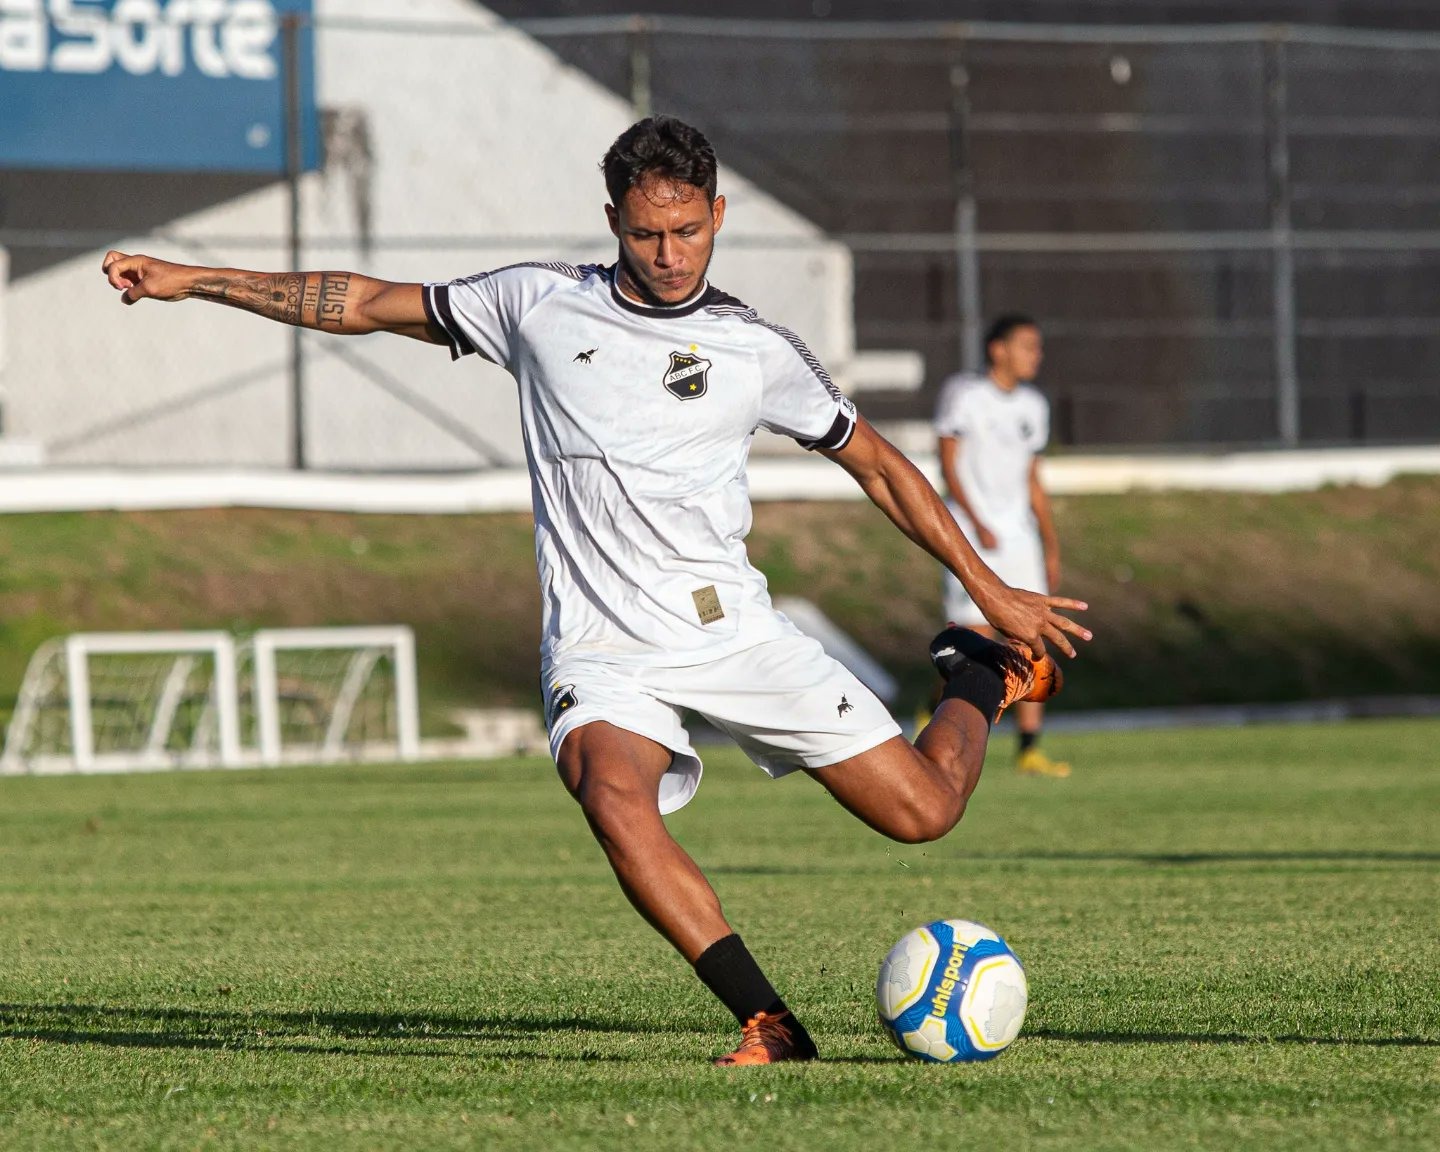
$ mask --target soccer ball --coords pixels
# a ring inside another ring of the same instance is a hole
[[[938,920],[909,932],[894,946],[880,966],[876,994],[881,1024],[895,1044],[908,1055],[935,1063],[990,1060],[1010,1045],[1019,1033],[1028,1003],[1028,985],[1022,964],[1000,936],[981,924],[963,920]]]

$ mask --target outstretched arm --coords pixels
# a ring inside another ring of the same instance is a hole
[[[840,450],[821,450],[851,474],[869,498],[908,536],[953,572],[984,614],[999,631],[1030,646],[1039,656],[1047,639],[1071,657],[1076,653],[1066,633],[1089,641],[1092,633],[1055,609],[1085,610],[1086,603],[1008,587],[982,562],[925,476],[862,417],[848,443]]]
[[[227,305],[279,322],[344,335],[386,331],[437,344],[446,342],[444,335],[428,323],[420,283],[395,283],[343,271],[268,273],[177,264],[142,255],[132,255],[113,250],[107,253],[101,268],[112,287],[121,291],[122,302],[129,305],[144,299],[167,301],[201,299]]]

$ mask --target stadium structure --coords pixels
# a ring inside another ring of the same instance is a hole
[[[325,161],[300,181],[305,265],[349,269],[398,280],[443,280],[526,259],[611,262],[598,160],[633,117],[629,103],[482,7],[459,0],[420,0],[398,15],[387,2],[322,2],[316,5],[315,69]],[[16,169],[0,172],[0,242],[11,241],[11,278],[4,305],[8,355],[0,372],[6,433],[52,464],[286,466],[291,334],[212,308],[180,325],[160,307],[123,310],[97,274],[106,248],[142,250],[183,262],[270,269],[288,266],[287,185],[274,174]],[[514,386],[498,367],[451,366],[444,354],[382,337],[351,341],[305,340],[305,462],[318,469],[466,469],[522,461]],[[732,213],[713,277],[754,307],[801,331],[838,374],[855,367],[850,253],[810,221],[730,167],[723,178]],[[805,258],[778,262],[746,236],[797,245]]]
[[[1440,64],[1440,12],[1416,3],[1166,2],[893,3],[851,0],[709,6],[589,0],[425,0],[411,5],[317,0],[314,74],[322,159],[300,182],[301,262],[405,279],[444,278],[527,258],[608,260],[596,158],[639,110],[671,111],[702,125],[718,144],[731,211],[713,278],[768,317],[801,332],[876,420],[923,421],[944,376],[975,359],[982,314],[1018,307],[1045,320],[1057,442],[1074,446],[1369,443],[1433,439],[1440,431],[1440,396],[1427,372],[1440,332],[1435,318],[1436,119],[1424,105]],[[274,172],[0,168],[0,247],[9,247],[0,372],[6,450],[14,463],[283,467],[292,462],[290,337],[213,309],[180,325],[155,307],[125,317],[94,272],[104,248],[144,245],[179,260],[271,268],[290,264],[286,183]],[[497,369],[479,377],[384,338],[339,342],[304,337],[304,463],[327,470],[479,469],[519,461],[514,391]],[[1176,35],[1178,22],[1211,21],[1207,38]],[[1318,35],[1320,23],[1384,31]]]

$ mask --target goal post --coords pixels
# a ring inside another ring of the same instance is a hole
[[[242,760],[235,643],[227,632],[79,633],[40,646],[27,667],[0,757],[0,774],[27,770],[97,772],[163,767],[238,766]]]
[[[214,660],[211,697],[218,722],[218,760],[222,767],[236,766],[241,760],[235,649],[233,638],[224,632],[197,632],[189,633],[84,633],[68,636],[64,645],[70,702],[71,748],[77,769],[84,772],[96,766],[90,673],[92,655],[175,655],[150,722],[145,746],[137,753],[143,762],[167,762],[171,759],[164,752],[193,664],[190,654],[209,654]],[[128,760],[130,754],[122,752],[118,755]]]
[[[239,642],[227,632],[79,633],[42,643],[29,661],[0,752],[0,775],[138,771],[142,770],[391,760],[414,761],[421,757],[414,635],[407,626],[264,629]]]
[[[270,765],[307,760],[335,761],[350,758],[357,749],[362,757],[391,752],[400,760],[413,761],[421,756],[414,633],[404,626],[266,629],[255,632],[247,645],[252,666],[250,691],[260,763]],[[285,717],[286,685],[280,666],[286,655],[332,655],[325,676],[309,676],[302,670],[294,675],[304,683],[307,700],[318,714],[310,719],[310,732],[298,746],[286,739],[287,731],[299,727]],[[392,666],[393,686],[386,702],[393,707],[393,740],[387,735],[379,741],[356,740],[351,728],[366,710],[362,708],[378,664],[387,658]],[[378,742],[380,748],[368,753],[365,749]]]

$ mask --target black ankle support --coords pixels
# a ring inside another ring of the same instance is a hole
[[[694,963],[694,970],[706,987],[731,1011],[742,1026],[760,1012],[773,1013],[784,1010],[784,1004],[746,947],[738,934],[732,934],[712,944]]]
[[[946,683],[941,699],[958,699],[966,701],[979,710],[989,724],[993,724],[1004,698],[1004,684],[996,672],[971,659],[965,659]]]

